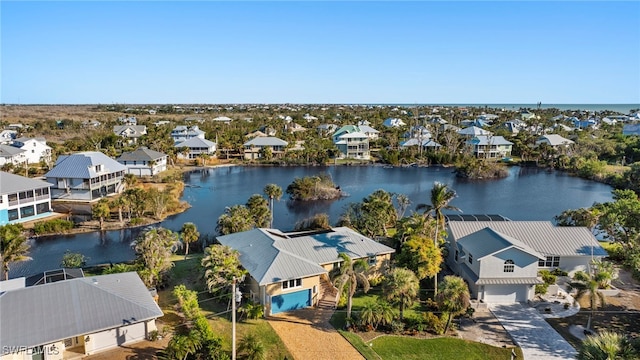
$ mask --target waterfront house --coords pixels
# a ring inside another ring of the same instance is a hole
[[[147,134],[146,126],[142,125],[117,125],[113,127],[113,131],[116,135],[121,137],[127,140],[127,143],[131,144],[135,144],[139,138]]]
[[[14,147],[10,145],[0,144],[0,166],[3,166],[9,164],[14,166],[18,166],[27,163],[26,151],[19,148]]]
[[[59,156],[52,170],[44,175],[47,181],[52,184],[51,191],[51,198],[61,200],[91,201],[122,192],[124,188],[123,179],[126,172],[126,167],[101,152],[82,152],[74,154]]]
[[[369,141],[369,137],[365,134],[361,132],[353,132],[349,133],[344,133],[338,136],[336,141],[334,143],[340,152],[339,158],[349,158],[366,160],[370,159]],[[333,139],[336,139],[335,134]]]
[[[152,150],[145,147],[140,147],[133,151],[127,152],[123,152],[121,156],[116,159],[116,160],[127,168],[127,173],[139,176],[153,176],[167,169],[167,155],[163,153]]]
[[[421,146],[425,150],[434,150],[441,147],[441,145],[431,139],[420,139],[412,138],[400,143],[399,147],[402,149],[405,149],[413,147]]]
[[[172,130],[170,135],[174,141],[174,145],[184,141],[194,138],[198,138],[205,139],[205,132],[199,129],[197,125],[191,126],[192,127],[186,126],[181,125],[177,126]]]
[[[465,145],[472,153],[476,158],[490,158],[488,159],[507,157],[511,155],[512,147],[513,143],[505,139],[501,136],[492,136],[480,135],[474,137],[471,139],[466,141]]]
[[[284,153],[287,146],[288,142],[285,141],[276,137],[265,136],[267,137],[256,137],[248,141],[243,144],[244,150],[244,158],[247,160],[253,160],[262,158],[264,149],[269,148],[273,156],[276,157],[282,156]]]
[[[244,293],[248,292],[250,299],[265,305],[265,314],[270,315],[286,311],[318,305],[318,300],[324,296],[322,292],[332,288],[328,275],[331,270],[339,267],[342,261],[338,254],[345,253],[352,259],[365,259],[373,269],[381,269],[390,259],[395,250],[345,227],[340,227],[327,230],[285,233],[275,229],[256,229],[217,237],[218,242],[239,251],[241,264],[249,272],[249,278],[245,282]]]
[[[536,141],[534,145],[538,146],[542,144],[546,144],[556,149],[561,148],[567,148],[574,144],[572,140],[564,138],[560,135],[556,134],[548,134],[540,136]]]
[[[204,155],[212,157],[216,156],[217,147],[216,143],[208,140],[203,137],[193,137],[189,139],[178,143],[174,147],[178,149],[178,153],[177,157],[181,159],[196,159]],[[183,152],[183,149],[189,149],[185,152]]]
[[[359,131],[359,132],[363,133],[371,140],[375,140],[379,138],[379,131],[372,127],[368,125],[358,125]]]
[[[451,269],[468,283],[472,296],[486,303],[509,303],[526,301],[534,298],[534,285],[542,283],[537,274],[542,269],[551,270],[558,268],[571,273],[580,270],[587,270],[592,259],[600,259],[608,254],[602,248],[589,229],[585,227],[558,227],[547,221],[510,221],[504,218],[492,221],[477,220],[470,216],[449,216],[447,227],[447,245],[449,252],[447,263]]]
[[[45,138],[32,138],[23,137],[15,139],[10,145],[20,149],[25,150],[24,154],[26,158],[26,162],[29,164],[36,164],[42,161],[49,163],[51,160],[52,148],[47,145]]]
[[[44,181],[29,178],[5,172],[0,172],[0,226],[12,223],[18,223],[46,217],[52,215],[50,190],[51,184]]]
[[[3,347],[0,359],[64,359],[79,358],[145,340],[156,330],[155,320],[164,315],[149,291],[135,272],[76,278],[28,287],[12,286],[10,290],[0,293],[0,343]]]

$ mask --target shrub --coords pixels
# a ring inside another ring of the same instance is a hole
[[[71,253],[68,249],[64,255],[61,263],[61,267],[66,268],[79,268],[83,267],[86,263],[86,258],[83,254],[77,253]]]
[[[551,271],[551,274],[557,276],[568,276],[568,272],[565,271],[559,268],[555,268],[555,269]],[[555,284],[555,281],[554,282]]]
[[[384,277],[381,273],[377,272],[369,276],[368,280],[371,287],[375,287],[379,285],[383,282],[385,278]]]
[[[150,341],[154,341],[154,342],[158,340],[159,338],[159,334],[157,330],[152,330],[154,331],[149,332],[148,336],[148,340]]]
[[[390,328],[393,333],[396,334],[400,333],[404,331],[405,325],[404,323],[398,320],[395,320],[390,323]]]
[[[144,223],[143,219],[139,218],[132,218],[130,221],[130,225],[133,226],[140,225]]]
[[[50,234],[59,233],[65,233],[69,231],[74,227],[74,223],[71,221],[60,219],[48,220],[50,221],[36,222],[33,229],[36,235]]]
[[[545,283],[543,284],[536,284],[535,287],[535,294],[546,294],[548,290],[549,285]]]
[[[555,284],[557,280],[557,276],[551,273],[550,271],[546,270],[540,270],[539,273],[546,285],[550,285]]]
[[[437,316],[434,313],[430,312],[426,312],[428,313],[424,313],[424,325],[434,333],[438,335],[444,334],[443,333],[446,322],[444,322]]]

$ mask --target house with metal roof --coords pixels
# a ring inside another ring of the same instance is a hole
[[[340,266],[342,260],[337,254],[346,253],[351,259],[365,259],[373,269],[382,269],[390,259],[395,250],[345,227],[340,227],[327,230],[285,233],[275,229],[256,229],[217,237],[218,242],[240,252],[240,261],[251,277],[244,282],[251,299],[264,305],[266,315],[317,305],[327,289],[333,288],[328,277],[329,271]]]
[[[333,141],[340,152],[339,158],[347,158],[362,159],[366,160],[370,159],[370,153],[369,142],[373,137],[377,138],[377,134],[368,129],[374,129],[364,125],[345,125],[336,131],[332,136]],[[368,134],[363,131],[368,131]]]
[[[51,184],[47,182],[5,172],[0,172],[0,226],[13,223],[19,223],[44,218],[52,215],[50,190]]]
[[[191,126],[187,126],[181,125],[177,126],[172,130],[170,135],[174,141],[174,145],[184,141],[188,140],[192,138],[198,138],[205,139],[205,132],[199,129],[197,125]]]
[[[116,160],[127,168],[127,173],[139,176],[153,176],[167,169],[167,155],[163,153],[149,149],[146,147],[140,147],[135,150],[128,152],[123,152]]]
[[[202,137],[193,137],[181,142],[174,145],[174,147],[178,149],[178,153],[177,157],[181,159],[196,159],[205,155],[211,157],[215,157],[217,149],[217,144]]]
[[[44,175],[46,179],[51,184],[51,195],[53,199],[81,201],[93,201],[110,195],[119,193],[124,190],[123,178],[128,168],[100,152],[81,152],[75,154],[59,156],[54,167]]]
[[[156,329],[155,320],[164,314],[154,300],[150,292],[135,272],[86,277],[74,278],[36,286],[15,288],[0,293],[0,343],[2,347],[0,358],[17,359],[62,359],[77,358],[145,340]]]
[[[628,136],[640,136],[640,123],[636,124],[625,124],[623,127],[622,134]]]
[[[113,132],[117,135],[127,140],[128,143],[136,143],[137,139],[147,134],[147,130],[145,125],[117,125],[113,127]]]
[[[499,158],[506,157],[511,155],[512,147],[513,143],[500,136],[495,136],[479,135],[470,139],[465,142],[466,147],[478,158]]]
[[[492,132],[488,131],[476,126],[470,126],[468,127],[457,131],[458,134],[466,138],[470,139],[477,136],[489,136],[493,134]]]
[[[554,148],[565,148],[569,147],[574,144],[574,141],[565,138],[560,135],[556,134],[546,134],[542,135],[536,140],[535,145],[538,146],[542,144],[546,144]]]
[[[32,164],[36,164],[42,161],[49,163],[51,160],[52,148],[48,146],[44,138],[34,138],[23,137],[15,139],[11,142],[11,146],[24,150],[27,163]]]
[[[533,298],[535,285],[543,282],[538,277],[538,271],[543,269],[550,270],[558,268],[571,273],[580,270],[586,270],[593,259],[599,259],[608,255],[587,227],[558,227],[547,221],[511,221],[505,218],[489,221],[483,218],[473,219],[467,218],[463,219],[449,218],[447,228],[447,244],[449,251],[447,263],[453,272],[465,279],[469,286],[473,297],[486,303],[509,303],[526,301]]]
[[[276,157],[282,156],[284,153],[287,146],[288,142],[276,137],[267,136],[265,137],[256,137],[248,141],[243,144],[244,150],[244,158],[247,160],[253,160],[262,158],[264,149],[269,148],[273,156]]]
[[[22,149],[8,145],[4,144],[0,144],[0,166],[9,165],[17,166],[23,164],[27,163],[26,150]]]

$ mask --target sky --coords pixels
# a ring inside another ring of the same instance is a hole
[[[474,104],[542,103],[549,104],[640,104],[640,1],[532,1],[466,1],[358,2],[328,1],[230,2],[214,1],[109,1],[0,1],[0,103],[21,104],[219,104],[241,103]]]

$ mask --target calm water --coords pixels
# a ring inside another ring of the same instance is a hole
[[[437,167],[423,168],[389,168],[365,166],[342,167],[228,167],[195,171],[185,175],[186,186],[183,198],[193,206],[188,210],[164,221],[159,225],[175,231],[179,230],[184,222],[192,221],[196,224],[201,234],[207,233],[214,234],[216,221],[227,206],[244,203],[253,193],[261,194],[265,184],[274,183],[285,189],[295,178],[322,173],[330,173],[335,183],[351,196],[334,201],[315,202],[308,204],[294,204],[286,200],[286,195],[274,205],[274,227],[284,230],[291,230],[297,221],[321,212],[329,214],[331,223],[335,223],[347,204],[360,201],[377,189],[408,195],[412,203],[409,209],[415,209],[416,204],[429,202],[429,193],[435,180],[445,183],[457,192],[458,197],[450,203],[468,214],[486,213],[503,215],[514,220],[552,220],[554,216],[567,209],[591,206],[595,202],[611,201],[611,188],[606,185],[568,176],[562,173],[536,169],[514,167],[510,169],[510,175],[506,179],[487,181],[472,181],[455,178],[451,169]],[[31,261],[12,265],[11,277],[23,276],[58,267],[65,251],[80,252],[89,257],[88,265],[129,260],[135,256],[130,244],[141,230],[125,230],[32,240]]]

